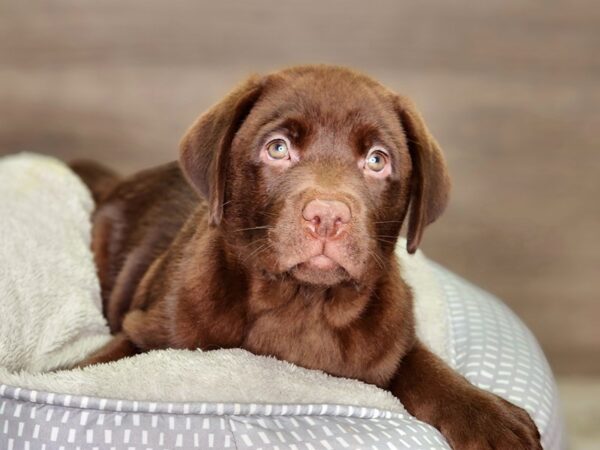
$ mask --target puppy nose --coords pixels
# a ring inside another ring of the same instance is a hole
[[[321,238],[332,238],[337,236],[345,224],[349,223],[351,218],[351,212],[349,207],[345,202],[334,200],[327,200],[315,199],[308,202],[304,207],[302,213],[304,219],[308,222],[308,226],[312,233]]]

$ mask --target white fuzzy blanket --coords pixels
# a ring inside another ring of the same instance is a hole
[[[110,337],[100,310],[99,286],[90,249],[90,214],[94,205],[85,186],[63,163],[50,157],[25,153],[0,159],[0,383],[45,391],[135,400],[276,403],[324,403],[361,405],[391,410],[402,410],[400,403],[390,393],[358,381],[331,377],[319,371],[308,370],[271,358],[253,355],[243,350],[188,351],[176,350],[155,351],[111,363],[73,370],[56,370],[71,365],[104,344]],[[414,291],[418,333],[422,340],[445,360],[449,358],[447,316],[442,291],[422,254],[408,256],[403,240],[397,250],[404,276]]]

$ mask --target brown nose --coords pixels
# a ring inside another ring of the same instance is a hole
[[[339,234],[345,224],[349,223],[351,218],[351,211],[347,204],[343,202],[335,200],[327,200],[315,199],[308,202],[304,207],[302,214],[304,219],[308,222],[308,226],[312,233],[317,236],[323,238],[334,238]]]

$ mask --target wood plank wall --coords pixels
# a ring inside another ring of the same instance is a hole
[[[0,2],[0,155],[22,150],[43,152],[65,158],[85,157],[99,159],[125,173],[175,158],[178,139],[193,119],[245,75],[295,63],[324,62],[349,65],[374,75],[393,88],[414,98],[446,152],[454,181],[453,201],[446,215],[426,233],[424,249],[433,258],[504,299],[521,316],[539,338],[555,369],[561,373],[600,373],[600,142],[600,9],[595,1],[528,2],[509,0],[467,1],[427,0],[416,2],[342,0],[285,3],[268,0],[204,2],[171,0],[81,2],[62,0],[51,2]]]

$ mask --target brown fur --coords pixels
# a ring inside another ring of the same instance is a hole
[[[240,347],[334,375],[359,379],[391,390],[415,417],[437,426],[455,448],[541,449],[536,427],[524,411],[469,384],[424,347],[415,336],[411,291],[402,279],[393,250],[405,217],[408,213],[408,251],[416,251],[426,226],[442,214],[448,199],[449,181],[442,153],[413,104],[366,77],[343,68],[307,65],[248,80],[197,120],[182,140],[179,162],[149,170],[122,181],[95,186],[85,166],[76,168],[92,186],[101,201],[94,215],[93,248],[101,281],[105,313],[116,339],[82,364],[98,363],[157,348],[207,349]],[[323,241],[308,229],[319,224],[303,219],[303,207],[315,198],[346,205],[351,214],[349,222],[339,223],[341,232]],[[290,140],[295,160],[274,163],[264,152],[265,140],[276,132]],[[388,150],[391,174],[377,178],[362,163],[373,144]],[[310,262],[321,252],[335,262],[330,270],[322,270]]]

